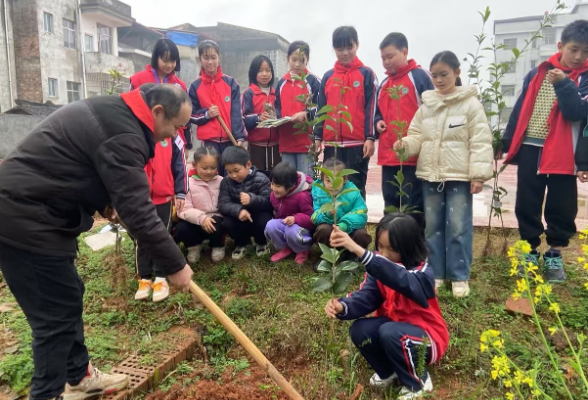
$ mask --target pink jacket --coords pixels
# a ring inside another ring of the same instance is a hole
[[[311,221],[311,216],[314,210],[311,192],[312,178],[298,171],[298,180],[295,188],[283,198],[277,199],[272,191],[270,196],[270,200],[274,209],[274,218],[281,219],[291,216],[295,216],[295,223],[301,227],[311,230],[315,229],[314,225]]]
[[[185,204],[183,210],[178,214],[179,218],[196,225],[201,225],[205,218],[215,216],[220,216],[218,209],[218,202],[220,185],[223,178],[218,176],[207,182],[204,181],[197,177],[195,170],[189,171],[190,179],[190,188],[185,200]]]

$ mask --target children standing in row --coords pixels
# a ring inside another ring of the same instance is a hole
[[[455,54],[445,50],[434,57],[430,67],[435,90],[425,92],[422,97],[423,105],[416,113],[405,138],[394,145],[395,150],[405,148],[409,156],[419,156],[416,173],[417,177],[423,181],[426,226],[425,233],[429,254],[429,261],[435,272],[437,288],[442,286],[446,280],[451,280],[454,297],[466,297],[470,291],[468,283],[472,258],[473,230],[473,194],[481,192],[484,182],[493,177],[492,162],[493,158],[492,135],[484,108],[477,97],[478,91],[477,86],[461,87],[460,64]]]
[[[400,205],[399,189],[391,183],[401,167],[404,175],[403,190],[409,195],[402,203],[414,208],[412,215],[422,227],[424,217],[422,183],[416,176],[416,168],[418,157],[413,157],[401,163],[395,152],[390,150],[398,139],[397,127],[390,122],[397,121],[406,121],[408,125],[401,136],[405,136],[412,119],[422,103],[422,96],[425,91],[434,89],[429,75],[413,60],[408,60],[408,41],[402,33],[390,33],[382,42],[380,46],[382,62],[388,76],[382,83],[378,90],[375,124],[379,134],[378,165],[382,165],[382,189],[385,207],[393,206],[399,209]],[[396,100],[391,98],[389,91],[395,88],[401,88],[400,99]]]
[[[257,128],[257,124],[270,118],[275,118],[275,105],[276,94],[274,88],[274,69],[271,60],[267,57],[263,55],[258,55],[252,62],[249,71],[249,75],[250,87],[243,92],[242,102],[243,104],[243,115],[245,126],[248,132],[249,151],[250,151],[252,164],[256,166],[260,171],[266,171],[268,175],[275,165],[281,161],[278,145],[278,138],[277,129],[273,128]]]
[[[356,170],[357,174],[350,175],[349,178],[361,192],[364,199],[366,195],[365,190],[367,179],[369,159],[374,154],[376,137],[374,127],[374,119],[377,79],[373,71],[359,60],[356,55],[359,44],[357,32],[353,27],[343,26],[336,29],[333,34],[333,45],[337,58],[334,69],[327,72],[322,78],[318,104],[319,111],[324,105],[330,105],[336,109],[340,103],[347,106],[346,111],[350,114],[352,131],[346,123],[338,123],[328,120],[315,126],[315,148],[325,145],[324,152],[325,159],[334,157],[335,149],[333,145],[336,139],[338,145],[337,156],[348,168]],[[341,96],[341,86],[349,89]],[[335,139],[335,129],[339,136]],[[331,117],[338,114],[330,113]]]
[[[313,176],[313,163],[309,160],[308,151],[313,144],[309,137],[312,132],[301,132],[301,129],[294,128],[295,124],[314,119],[317,111],[316,107],[307,108],[304,103],[300,101],[299,96],[310,95],[312,104],[317,104],[320,90],[320,82],[318,78],[307,70],[310,53],[310,46],[304,41],[295,41],[290,46],[287,54],[290,71],[278,82],[275,105],[277,118],[292,117],[291,123],[286,124],[279,127],[279,143],[280,151],[283,160],[291,164],[298,171]],[[294,79],[292,75],[300,77],[305,76],[305,83]]]
[[[199,55],[202,67],[201,74],[190,86],[189,95],[192,101],[193,109],[192,122],[198,126],[197,133],[198,140],[202,141],[204,146],[214,148],[221,157],[226,148],[232,146],[232,142],[218,120],[221,118],[238,143],[242,145],[245,139],[245,133],[242,115],[240,87],[234,78],[223,74],[220,62],[220,51],[217,43],[211,40],[204,40],[198,46]],[[218,170],[221,176],[225,176],[223,165],[219,164]]]

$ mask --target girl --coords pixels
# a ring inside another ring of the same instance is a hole
[[[217,43],[211,40],[204,40],[198,46],[199,55],[202,67],[200,76],[191,85],[189,93],[193,106],[192,122],[199,126],[197,130],[197,138],[202,141],[204,146],[215,148],[220,158],[227,147],[232,146],[232,142],[221,125],[219,118],[222,118],[237,142],[242,146],[245,139],[245,131],[242,117],[240,87],[234,78],[223,74],[220,64],[220,51]],[[218,169],[220,175],[224,176],[224,166],[219,162]]]
[[[331,237],[331,246],[344,247],[358,257],[366,269],[365,279],[359,290],[344,298],[330,300],[324,310],[329,317],[345,320],[357,319],[350,327],[351,340],[376,372],[369,381],[372,386],[385,387],[397,380],[402,386],[398,400],[410,400],[423,398],[424,393],[433,391],[432,379],[426,369],[417,372],[417,365],[429,365],[439,361],[448,347],[449,334],[436,297],[433,272],[425,262],[427,251],[418,223],[408,215],[400,213],[386,215],[379,223],[376,232],[376,254],[360,246],[347,234],[336,227]],[[375,312],[374,318],[361,318]],[[424,355],[424,364],[418,359]],[[426,345],[425,352],[419,349]]]
[[[296,263],[301,265],[306,261],[313,243],[312,232],[314,228],[311,218],[313,211],[313,203],[311,193],[312,178],[302,172],[297,172],[293,166],[286,162],[281,162],[273,170],[271,176],[271,191],[270,200],[274,209],[274,218],[267,223],[265,231],[266,236],[274,245],[278,252],[271,257],[272,262],[279,262],[294,253]]]
[[[155,44],[152,56],[151,64],[146,66],[146,69],[133,75],[130,79],[130,91],[134,90],[144,84],[149,83],[159,84],[161,83],[172,84],[181,87],[185,92],[187,89],[185,83],[174,74],[181,70],[180,58],[178,49],[174,42],[168,39],[159,39]],[[191,149],[192,145],[191,131],[189,125],[179,132],[186,148]]]
[[[430,252],[429,261],[435,270],[436,286],[440,288],[446,280],[451,280],[454,297],[467,297],[470,291],[468,283],[472,258],[473,228],[473,195],[482,191],[483,183],[492,177],[492,163],[493,157],[492,136],[484,108],[477,98],[477,86],[461,87],[460,63],[456,55],[448,50],[434,56],[430,68],[435,91],[423,92],[423,106],[417,111],[404,140],[395,142],[394,149],[406,148],[409,156],[419,156],[416,174],[423,182],[427,246]]]
[[[290,71],[278,82],[275,105],[277,118],[292,117],[292,122],[279,127],[279,148],[283,160],[288,162],[295,167],[297,171],[301,171],[310,176],[314,176],[313,164],[308,157],[308,149],[312,142],[309,137],[311,131],[299,133],[300,129],[294,128],[294,124],[314,119],[316,112],[316,107],[307,108],[304,103],[299,100],[298,96],[310,94],[312,98],[312,104],[317,104],[320,87],[320,80],[308,71],[307,67],[310,53],[310,49],[307,43],[302,41],[295,41],[289,47],[287,56]],[[307,80],[305,85],[293,79],[292,75],[302,76],[304,74]]]
[[[270,118],[276,118],[269,113],[271,112],[275,113],[274,102],[275,104],[274,75],[274,69],[270,59],[262,55],[258,55],[252,62],[249,71],[249,78],[250,84],[249,88],[244,91],[242,100],[243,106],[243,113],[245,126],[248,132],[248,139],[250,146],[251,162],[261,171],[265,171],[269,173],[281,160],[278,147],[278,140],[277,129],[256,128],[257,124]]]
[[[222,225],[223,219],[218,211],[218,200],[221,180],[224,179],[217,174],[218,158],[218,152],[210,147],[199,147],[194,154],[193,169],[189,172],[190,180],[190,188],[184,208],[178,215],[181,220],[176,227],[175,238],[177,243],[183,242],[188,249],[187,261],[194,264],[200,260],[203,241],[209,240],[212,251],[212,262],[219,262],[225,258],[225,246],[224,242],[225,236]]]

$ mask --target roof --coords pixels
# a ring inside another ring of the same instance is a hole
[[[5,112],[5,114],[20,114],[41,116],[46,117],[48,116],[61,107],[61,106],[52,104],[54,103],[47,101],[45,104],[26,101],[17,99],[15,101],[17,105],[13,108]]]
[[[263,39],[272,38],[278,38],[287,43],[290,43],[280,35],[270,32],[250,28],[232,24],[222,22],[218,22],[216,26],[211,26],[197,27],[189,23],[186,23],[169,28],[171,30],[185,31],[199,33],[209,37],[214,40],[220,41],[225,40],[232,40],[235,38],[223,36],[223,30],[239,30],[239,40]]]

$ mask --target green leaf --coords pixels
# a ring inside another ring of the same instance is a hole
[[[334,113],[335,109],[333,106],[329,105],[324,105],[318,112],[318,114]]]
[[[333,171],[330,170],[326,168],[320,167],[316,168],[324,174],[324,175],[328,177],[332,180],[335,178]]]
[[[342,110],[338,112],[340,113],[340,114],[346,118],[348,119],[346,120],[351,120],[351,116],[349,112],[347,111]]]
[[[337,172],[336,176],[339,177],[343,177],[359,173],[358,171],[351,169],[344,169]]]
[[[318,273],[319,272],[322,272],[331,273],[332,265],[332,264],[327,261],[323,260],[322,259],[317,268]]]
[[[389,206],[385,208],[385,212],[388,213],[395,213],[399,212],[399,209],[395,206]]]
[[[322,213],[326,213],[334,210],[334,206],[333,203],[324,203],[319,210]]]
[[[355,269],[359,268],[360,264],[354,261],[344,261],[337,266],[337,268],[341,268],[341,271],[347,271],[351,272],[357,270]]]
[[[347,292],[347,288],[351,282],[352,282],[354,277],[352,273],[348,272],[342,272],[337,278],[334,285],[333,286],[333,293],[335,294],[339,294]]]
[[[332,288],[333,285],[330,280],[321,277],[314,282],[312,289],[315,292],[324,292]]]
[[[334,190],[337,190],[341,188],[344,182],[344,179],[341,177],[336,177],[332,182],[332,186]]]
[[[313,186],[317,187],[327,194],[329,196],[331,196],[331,193],[326,187],[319,183],[313,182]]]
[[[519,52],[521,51],[516,48],[513,48],[512,51],[516,59],[517,58],[519,57],[521,53]]]
[[[483,188],[489,190],[493,190],[493,187],[491,185],[485,184],[484,183]]]
[[[400,170],[396,173],[395,178],[396,180],[401,186],[404,181],[404,175],[402,170]]]
[[[335,131],[335,128],[331,125],[325,125],[324,128],[328,130]]]
[[[335,264],[337,261],[339,255],[337,250],[329,247],[321,243],[319,243],[320,249],[321,247],[322,253],[321,258],[331,263],[331,264]]]
[[[350,121],[344,121],[347,125],[349,128],[350,132],[353,132],[353,127]]]
[[[340,192],[336,197],[337,198],[341,197],[347,194],[354,192],[359,192],[359,190],[357,189],[352,188],[348,188]]]

